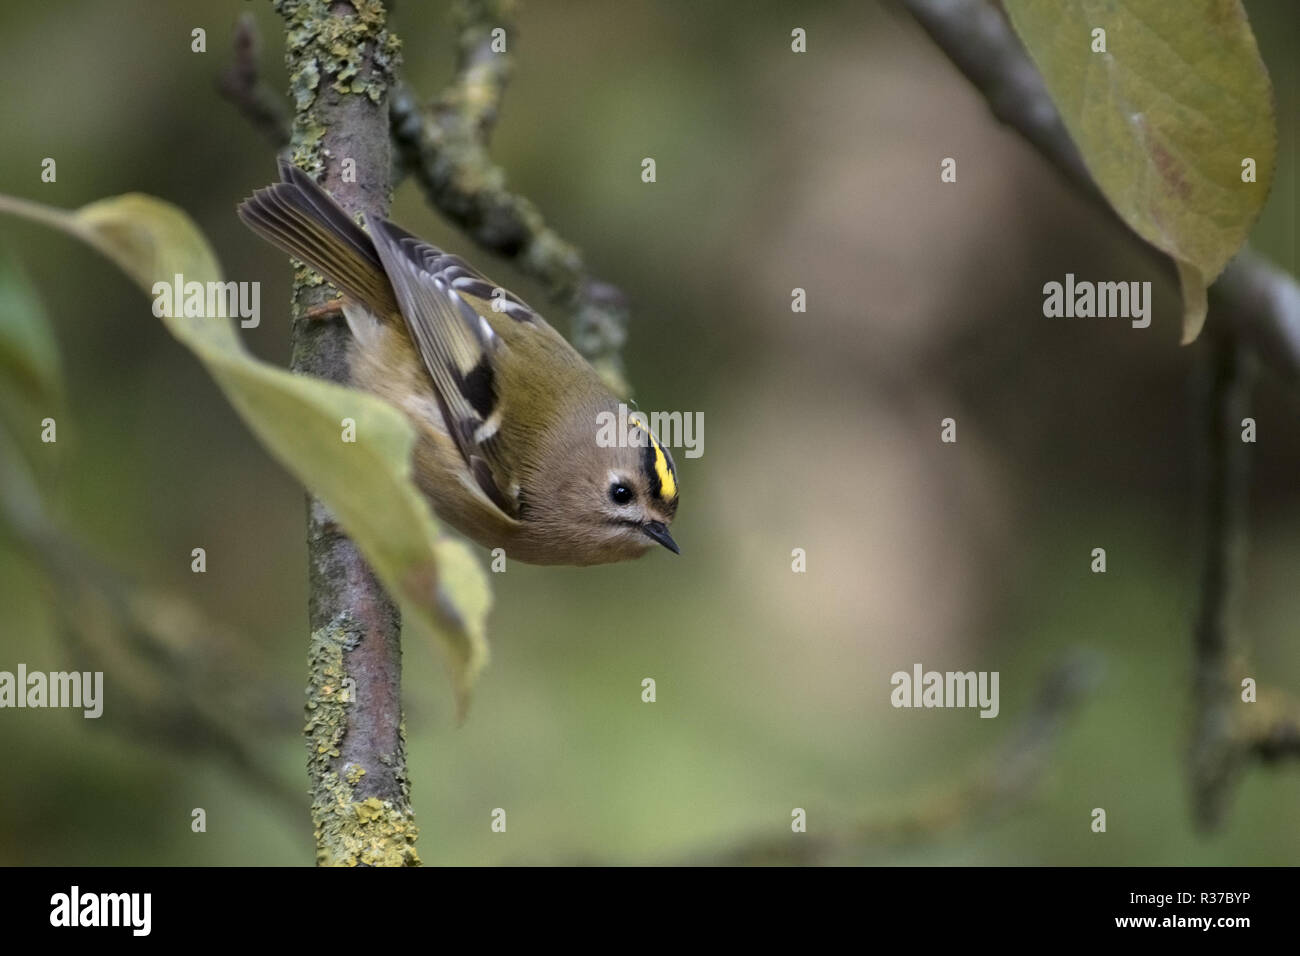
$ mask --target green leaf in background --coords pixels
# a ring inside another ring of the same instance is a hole
[[[1242,246],[1268,195],[1276,162],[1276,129],[1271,85],[1240,0],[1003,0],[1012,22],[1038,68],[1097,185],[1124,221],[1143,238],[1172,257],[1178,269],[1184,302],[1183,343],[1195,340],[1205,320],[1208,287]],[[1242,182],[1243,159],[1255,160],[1256,182]],[[1093,52],[1095,29],[1105,29],[1105,52]]]
[[[29,401],[61,404],[63,391],[58,345],[38,295],[16,261],[4,250],[0,250],[0,383]]]
[[[401,604],[404,621],[437,635],[448,654],[459,712],[463,715],[473,683],[487,660],[486,623],[490,593],[485,573],[465,543],[441,536],[427,503],[411,481],[412,428],[400,412],[382,400],[352,388],[292,373],[254,358],[245,349],[229,318],[163,317],[168,329],[202,361],[235,409],[276,459],[328,506],[365,555],[389,593]],[[64,230],[99,249],[151,294],[155,282],[171,283],[177,273],[187,282],[221,281],[221,270],[207,240],[184,211],[148,195],[130,194],[98,201],[72,213],[0,195],[0,211],[10,211]],[[344,418],[355,421],[356,442],[342,442]]]

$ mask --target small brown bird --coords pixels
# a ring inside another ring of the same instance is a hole
[[[679,504],[674,460],[646,426],[631,421],[626,444],[598,441],[602,413],[617,415],[619,404],[592,367],[535,311],[465,263],[379,217],[367,223],[368,235],[305,173],[282,159],[281,182],[257,191],[237,208],[240,218],[258,235],[319,272],[344,294],[343,311],[353,337],[349,355],[353,383],[401,409],[416,427],[415,479],[440,518],[489,549],[503,548],[508,557],[535,564],[591,565],[636,558],[655,543],[679,553],[668,529]]]

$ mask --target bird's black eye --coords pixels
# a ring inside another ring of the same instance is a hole
[[[632,491],[625,485],[619,483],[615,483],[610,486],[609,495],[614,504],[625,505],[631,502],[634,496]]]

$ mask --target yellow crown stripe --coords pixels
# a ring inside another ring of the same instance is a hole
[[[666,455],[660,443],[640,414],[629,415],[629,423],[647,433],[655,454],[654,467],[660,486],[660,497],[667,501],[677,497],[677,490],[676,481]]]
[[[671,499],[677,497],[677,490],[675,480],[665,454],[658,441],[651,434],[651,438],[654,443],[655,457],[655,470],[660,482],[661,496],[665,499]]]

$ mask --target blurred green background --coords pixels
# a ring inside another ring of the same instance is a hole
[[[1288,864],[1300,857],[1300,776],[1293,767],[1250,772],[1220,833],[1198,837],[1190,822],[1184,757],[1189,735],[1190,626],[1198,579],[1192,401],[1201,344],[1179,348],[1179,296],[1137,244],[1074,195],[987,107],[900,9],[875,3],[757,4],[526,2],[512,44],[517,70],[491,150],[511,182],[634,303],[626,361],[641,407],[704,412],[704,457],[677,455],[684,500],[674,531],[684,552],[595,570],[511,567],[493,578],[492,662],[459,729],[437,649],[408,641],[404,654],[408,756],[425,863],[674,860],[789,832],[791,807],[807,808],[812,833],[894,815],[950,791],[1009,739],[1051,664],[1079,644],[1105,659],[1099,689],[1069,723],[1036,793],[995,818],[903,840],[844,845],[836,862],[983,864]],[[199,366],[150,313],[150,302],[115,267],[61,234],[0,218],[0,243],[21,259],[57,331],[69,396],[44,491],[90,551],[137,583],[185,597],[233,637],[207,650],[234,675],[172,688],[214,706],[248,706],[261,755],[301,806],[274,798],[158,713],[127,716],[126,688],[107,672],[105,715],[95,722],[69,711],[0,710],[0,864],[311,864],[301,721],[307,631],[303,492],[261,450]],[[279,20],[266,2],[50,2],[0,7],[0,77],[5,88],[0,191],[64,207],[136,190],[182,205],[209,235],[230,279],[262,281],[262,326],[242,334],[257,355],[287,362],[289,265],[236,220],[235,203],[275,177],[273,152],[214,88],[239,13],[257,16],[270,85],[285,88]],[[1295,622],[1300,614],[1300,452],[1294,396],[1265,378],[1257,392],[1249,577],[1243,617],[1260,686],[1300,688]],[[1252,243],[1295,271],[1297,10],[1289,2],[1247,2],[1276,93],[1280,127],[1279,180]],[[75,669],[40,571],[0,536],[0,669]],[[1154,324],[1042,318],[1041,285],[1069,271],[1081,277],[1155,280]],[[918,662],[930,670],[999,670],[1002,712],[891,709],[889,676]],[[448,3],[400,0],[390,22],[404,42],[404,77],[427,98],[450,78],[454,45]],[[412,231],[465,256],[568,328],[538,287],[443,223],[409,180],[395,193],[393,217]],[[938,184],[939,159],[958,158],[958,185]],[[958,444],[939,444],[939,419],[957,418]],[[1091,548],[1107,548],[1108,574],[1089,573]],[[790,53],[792,27],[808,30],[808,54]],[[207,574],[190,573],[190,550],[207,548]],[[808,313],[790,313],[793,287],[808,289]],[[1090,832],[1091,808],[1107,809],[1108,833]],[[793,547],[807,549],[808,573],[790,573]],[[642,157],[656,158],[658,183],[640,182]],[[208,53],[190,52],[192,28],[207,29]],[[642,678],[657,679],[658,703],[640,702]],[[489,830],[494,807],[510,814],[505,836]],[[57,158],[57,183],[39,181],[45,156]],[[207,833],[190,832],[193,807],[207,810]]]

